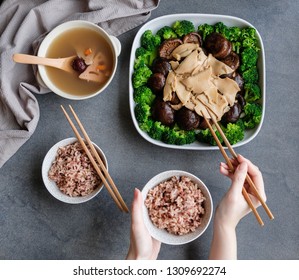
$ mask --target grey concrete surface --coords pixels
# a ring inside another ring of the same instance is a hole
[[[0,259],[124,259],[129,245],[130,215],[120,213],[106,190],[102,191],[99,196],[87,203],[79,205],[69,205],[58,201],[49,194],[43,184],[41,176],[41,166],[43,158],[50,147],[60,140],[74,135],[60,110],[60,105],[72,104],[93,140],[104,150],[108,159],[110,172],[126,201],[130,206],[134,187],[141,188],[152,177],[163,170],[180,169],[196,174],[206,183],[210,190],[216,205],[229,187],[229,181],[219,174],[218,167],[222,157],[219,151],[188,151],[167,149],[152,145],[139,136],[134,127],[131,119],[128,102],[128,76],[131,45],[138,28],[119,36],[122,47],[117,73],[110,87],[100,96],[84,101],[68,101],[53,94],[37,96],[40,105],[41,117],[36,131],[32,137],[0,170]],[[297,0],[276,1],[270,0],[253,1],[237,0],[226,1],[204,0],[200,1],[162,0],[159,7],[152,13],[151,19],[171,13],[208,13],[230,15],[240,17],[250,22],[259,30],[264,42],[266,58],[266,83],[267,91],[265,120],[262,129],[256,138],[245,146],[240,147],[235,150],[249,158],[259,166],[264,175],[269,206],[275,215],[275,221],[269,221],[261,207],[259,211],[266,224],[261,229],[253,215],[249,215],[241,221],[237,229],[239,259],[299,259],[299,228],[298,123],[299,54],[298,50],[299,42],[298,14],[299,4]],[[203,236],[187,245],[175,246],[163,245],[158,259],[207,259],[212,235],[212,225]]]

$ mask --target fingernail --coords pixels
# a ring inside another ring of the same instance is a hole
[[[219,164],[225,168],[227,168],[229,166],[228,163],[224,162],[221,162],[221,164]]]
[[[135,199],[137,197],[139,192],[138,188],[136,188],[134,189],[134,193]]]

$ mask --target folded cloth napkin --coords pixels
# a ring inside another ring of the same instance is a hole
[[[12,60],[12,54],[19,53],[34,54],[43,37],[56,26],[63,22],[71,20],[86,20],[97,24],[102,27],[111,35],[117,36],[145,22],[150,17],[150,12],[158,6],[160,0],[51,0],[47,1],[43,0],[5,0],[0,7],[0,168],[30,137],[34,132],[39,119],[39,107],[34,94],[40,93],[44,93],[45,89],[40,86],[36,80],[31,66],[27,65],[15,64]]]

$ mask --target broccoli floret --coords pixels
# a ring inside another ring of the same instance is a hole
[[[256,30],[252,27],[244,27],[246,28],[242,28],[241,33],[241,39],[243,40],[247,38],[254,39],[255,41],[256,37]]]
[[[252,67],[244,71],[242,74],[243,79],[245,83],[257,83],[259,77],[257,67],[255,66],[253,67]]]
[[[234,124],[236,124],[242,128],[244,130],[245,130],[245,126],[243,121],[240,117],[239,120]]]
[[[149,105],[151,105],[156,96],[155,96],[150,88],[146,86],[141,86],[137,88],[134,91],[133,97],[135,102],[138,103],[145,103]]]
[[[150,119],[148,119],[145,121],[141,123],[139,123],[139,126],[142,131],[149,132],[152,127],[154,122],[153,120],[149,118]]]
[[[181,145],[189,144],[193,143],[196,139],[196,135],[194,130],[187,131],[179,129],[176,125],[174,128],[171,128],[167,130],[164,134],[162,141],[168,144]]]
[[[240,38],[242,42],[242,47],[245,48],[251,48],[256,50],[257,52],[259,49],[257,46],[256,30],[255,29],[251,27],[247,27],[242,29]]]
[[[147,30],[142,34],[141,39],[141,46],[147,50],[153,50],[157,48],[161,43],[161,39],[160,36],[156,35],[153,34],[151,30]]]
[[[199,34],[200,32],[204,41],[208,35],[214,32],[214,27],[213,25],[205,24],[201,24],[203,25],[199,25],[198,28]]]
[[[244,138],[244,132],[245,128],[242,121],[238,121],[237,123],[229,123],[225,126],[221,125],[222,130],[226,136],[231,145],[238,143],[240,141]],[[210,128],[208,128],[204,130],[200,130],[200,131],[197,136],[198,140],[212,145],[214,146],[217,145],[217,144],[209,129]],[[221,144],[224,142],[218,130],[215,130],[215,132]]]
[[[229,39],[229,29],[223,22],[219,22],[215,24],[214,29],[215,27],[215,32],[222,34],[226,39]]]
[[[244,96],[246,102],[252,102],[260,99],[261,97],[261,91],[260,87],[256,84],[246,83],[244,86],[245,95]]]
[[[135,54],[134,69],[136,69],[140,67],[141,66],[147,65],[147,50],[145,49],[146,48],[140,47],[136,49]]]
[[[144,47],[140,47],[136,49],[135,53],[135,57],[137,58],[146,54],[147,52],[147,51]]]
[[[230,27],[228,30],[228,37],[227,39],[232,42],[236,42],[239,41],[241,34],[241,29],[238,27]]]
[[[243,140],[244,136],[244,128],[242,124],[242,126],[237,123],[228,123],[225,129],[223,129],[224,132],[226,137],[230,143],[232,145],[237,143],[242,140]]]
[[[185,20],[180,20],[182,21],[177,21],[172,25],[173,29],[178,36],[181,37],[184,35],[189,34],[187,33],[193,32],[195,31],[195,27],[193,23],[191,21]]]
[[[210,131],[208,127],[207,129],[202,130],[201,129],[197,135],[197,139],[201,142],[207,143],[212,145],[215,146],[217,145],[216,141],[214,140],[213,136]],[[217,129],[215,132],[221,144],[222,142],[223,144],[223,139]]]
[[[256,39],[246,38],[242,41],[242,47],[245,48],[251,48],[257,51],[261,50],[260,49],[257,45],[257,43]]]
[[[140,57],[137,59],[135,59],[134,64],[134,70],[136,70],[138,68],[145,66],[147,66],[146,59],[145,61],[144,57],[140,56],[142,57]]]
[[[146,49],[142,47],[140,47],[136,49],[135,56],[136,58],[134,62],[134,69],[136,69],[145,65],[147,66],[151,66],[154,59],[157,57],[158,53],[157,49],[149,50]]]
[[[254,66],[256,66],[258,58],[258,53],[255,49],[249,48],[245,48],[241,53],[241,60],[242,62],[241,67],[241,71],[245,71],[245,70],[250,68]]]
[[[241,46],[242,47],[240,42],[239,41],[237,42],[232,42],[232,50],[238,54],[239,54],[241,50]]]
[[[146,56],[147,50],[145,49],[146,48],[140,47],[136,49],[135,54],[134,69],[136,69],[142,66],[148,65],[147,64],[147,54]]]
[[[255,32],[256,32],[254,28],[252,27],[246,27],[242,29],[242,37],[246,37],[255,38]]]
[[[136,118],[139,123],[144,123],[148,120],[151,115],[151,108],[148,104],[144,103],[139,103],[137,104],[136,105],[134,111],[135,112],[135,116]]]
[[[138,67],[134,72],[132,76],[132,81],[134,89],[135,89],[141,86],[146,84],[148,80],[148,78],[152,75],[152,71],[145,65],[141,65],[143,66]]]
[[[169,128],[161,123],[162,122],[156,121],[155,121],[152,126],[148,132],[149,136],[154,139],[158,140],[162,140],[163,136],[164,138],[164,133],[169,130]]]
[[[224,24],[221,22],[217,23],[216,22],[215,28],[215,32],[217,32],[221,34],[227,39],[231,42],[239,42],[242,33],[241,28],[237,27],[228,27]]]
[[[262,115],[262,108],[260,104],[256,103],[246,103],[245,107],[244,105],[244,110],[245,116],[243,119],[244,124],[245,128],[249,128],[249,129],[253,128],[260,123]]]
[[[177,38],[177,34],[174,31],[170,26],[165,26],[160,29],[157,31],[159,32],[155,33],[161,37],[161,39],[165,40],[175,38]]]

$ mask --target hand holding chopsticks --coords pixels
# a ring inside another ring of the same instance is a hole
[[[83,134],[85,141],[82,138],[79,132],[72,121],[68,114],[61,104],[61,107],[79,142],[83,148],[91,162],[93,166],[103,182],[109,193],[117,205],[121,210],[125,212],[129,212],[128,208],[126,204],[120,194],[111,177],[101,159],[93,145],[91,141],[82,124],[72,107],[69,105],[71,111],[77,123]],[[90,152],[85,143],[86,141],[92,151]]]
[[[202,114],[209,128],[211,133],[217,144],[222,154],[225,159],[228,166],[230,170],[230,172],[234,172],[234,167],[232,163],[226,153],[220,142],[209,121],[203,113]],[[274,219],[274,217],[267,205],[260,195],[257,189],[249,175],[247,173],[246,178],[246,180],[257,199],[258,199],[268,215],[270,219]],[[225,144],[235,160],[238,162],[237,154],[235,152],[230,144],[221,128],[210,112],[210,110],[207,106],[207,112],[208,112],[213,123],[217,129],[223,139]],[[242,193],[246,201],[253,212],[260,225],[263,226],[264,224],[261,218],[253,204],[247,191],[243,185]]]

